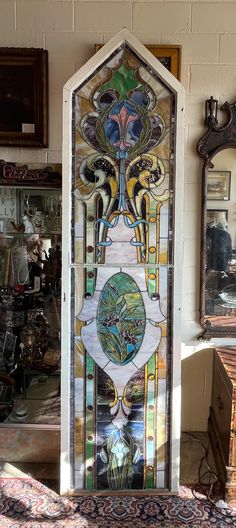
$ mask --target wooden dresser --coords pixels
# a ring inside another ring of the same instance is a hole
[[[236,503],[236,347],[229,347],[220,347],[215,350],[214,355],[213,380],[212,389],[212,399],[208,426],[209,436],[214,457],[218,475],[222,483],[225,494],[225,502]]]

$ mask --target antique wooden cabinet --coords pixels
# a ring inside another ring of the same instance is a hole
[[[41,164],[28,165],[8,163],[1,160],[0,165],[0,462],[42,463],[58,461],[60,429],[60,337],[61,327],[60,316],[61,294],[61,165],[51,167]]]
[[[226,502],[231,502],[236,503],[236,347],[227,346],[229,347],[219,347],[214,352],[213,384],[212,389],[212,401],[210,410],[209,425],[209,435],[214,456],[218,475],[222,483],[225,495]]]

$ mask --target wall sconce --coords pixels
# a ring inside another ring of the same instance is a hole
[[[207,126],[212,125],[217,125],[218,123],[217,117],[218,107],[218,100],[214,99],[212,95],[210,98],[211,99],[206,100],[205,107],[205,125]]]

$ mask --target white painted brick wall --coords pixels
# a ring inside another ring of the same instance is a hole
[[[41,31],[45,33],[53,31],[71,31],[74,29],[73,14],[73,2],[52,0],[21,0],[16,3],[16,26],[19,31],[23,32],[25,29],[34,27],[36,31]]]
[[[193,33],[207,33],[212,34],[231,33],[235,33],[236,7],[235,2],[226,2],[222,1],[217,3],[215,2],[206,3],[208,2],[192,3],[192,29]]]
[[[97,32],[98,26],[100,31],[105,31],[108,29],[114,33],[120,30],[124,25],[129,29],[131,29],[131,18],[132,10],[129,2],[119,2],[115,1],[111,2],[91,2],[83,1],[81,2],[75,2],[75,29],[82,31]]]
[[[1,37],[2,39],[2,34],[7,36],[7,33],[11,33],[14,32],[15,28],[15,2],[10,0],[2,0],[0,4],[0,29]]]
[[[203,124],[205,99],[212,95],[219,99],[220,103],[236,100],[236,2],[212,1],[132,0],[0,0],[0,46],[31,47],[43,47],[49,51],[49,148],[36,150],[0,147],[0,159],[17,162],[39,162],[52,163],[61,161],[62,121],[62,89],[65,82],[93,53],[95,43],[104,43],[116,32],[126,25],[145,44],[182,44],[182,56],[181,79],[186,91],[186,118],[185,189],[183,234],[184,240],[183,273],[185,278],[183,290],[183,323],[182,327],[183,351],[183,382],[182,386],[183,408],[183,429],[206,428],[211,388],[211,374],[212,356],[210,350],[201,352],[196,344],[196,338],[200,329],[198,322],[199,292],[200,229],[201,221],[200,200],[201,162],[196,153],[196,142],[205,130]],[[203,385],[205,390],[199,390]]]
[[[156,31],[164,30],[169,33],[185,33],[190,31],[191,15],[191,4],[189,3],[171,2],[173,3],[147,2],[134,3],[133,8],[133,30],[136,34],[142,31],[148,32],[150,30],[152,33]]]

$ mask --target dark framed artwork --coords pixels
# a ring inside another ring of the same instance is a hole
[[[48,146],[48,54],[47,50],[36,48],[0,48],[0,145],[4,146],[31,147],[43,148]]]
[[[146,45],[146,47],[165,67],[180,81],[181,69],[181,45]],[[102,44],[95,44],[95,53],[102,47]]]

